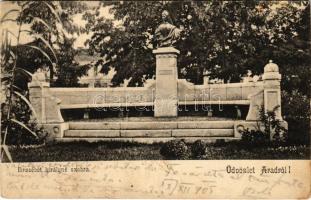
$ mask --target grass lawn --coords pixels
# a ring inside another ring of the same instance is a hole
[[[122,142],[99,142],[95,143],[81,142],[72,142],[70,143],[58,143],[49,145],[28,147],[10,147],[10,151],[14,162],[36,162],[59,161],[88,161],[111,160],[159,160],[166,159],[160,153],[160,149],[163,144],[145,144]],[[310,150],[309,146],[303,145],[289,145],[278,147],[272,145],[268,145],[264,147],[243,148],[239,142],[227,142],[229,143],[217,144],[207,144],[206,153],[198,158],[191,156],[187,159],[221,160],[219,159],[310,159]]]

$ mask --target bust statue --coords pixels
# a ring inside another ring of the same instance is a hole
[[[164,10],[162,13],[162,22],[157,28],[155,31],[155,36],[157,43],[157,47],[168,47],[172,46],[177,42],[180,37],[181,30],[172,24],[170,17],[169,19],[169,14],[167,10]]]

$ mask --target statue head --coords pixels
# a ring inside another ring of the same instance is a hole
[[[163,21],[162,22],[156,29],[155,32],[155,37],[157,42],[157,46],[159,47],[163,47],[172,46],[180,37],[180,32],[182,31],[175,26],[174,26],[167,10],[163,10],[161,16]]]
[[[169,16],[169,12],[167,10],[163,10],[162,15],[163,22],[164,21],[168,21]]]

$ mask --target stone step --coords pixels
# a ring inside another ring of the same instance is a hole
[[[189,121],[184,121],[182,122],[178,122],[178,129],[233,129],[234,127],[234,121]]]
[[[120,130],[120,123],[118,122],[70,122],[69,125],[69,129],[72,130]]]
[[[154,117],[142,116],[140,117],[109,117],[101,119],[83,119],[71,120],[67,122],[157,122],[166,121],[164,122],[171,121],[175,122],[182,121],[203,121],[210,122],[214,121],[219,122],[219,121],[223,122],[226,121],[230,121],[236,120],[231,118],[218,117],[198,116],[183,116],[163,118],[161,116],[160,118]]]
[[[124,137],[234,137],[234,129],[161,129],[159,130],[66,130],[64,133],[64,137],[70,137],[91,138],[96,137],[94,138],[101,137],[99,138]]]
[[[186,129],[175,129],[177,130],[172,130],[172,136],[175,137],[227,137],[234,136],[234,130],[232,129],[190,129],[192,130]]]
[[[94,138],[80,137],[66,137],[64,138],[55,138],[56,142],[77,142],[81,141],[92,142],[100,142],[111,141],[128,142],[147,143],[147,144],[160,143],[166,142],[175,139],[184,139],[186,143],[187,142],[192,143],[198,140],[202,140],[206,143],[214,143],[218,141],[229,142],[227,141],[239,140],[238,138],[230,137],[177,137],[179,138],[171,137],[155,137],[141,138],[137,137],[133,138],[133,137],[122,138],[118,137],[110,138],[98,138],[92,137]]]
[[[64,137],[101,137],[105,138],[114,137],[120,137],[120,130],[65,130],[64,133]]]
[[[171,129],[233,129],[234,125],[234,121],[173,121],[157,121],[151,122],[148,121],[144,122],[69,122],[69,129],[72,130],[150,130]]]

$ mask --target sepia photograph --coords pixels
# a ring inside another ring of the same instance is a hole
[[[171,198],[276,199],[309,199],[311,194],[310,135],[311,114],[310,17],[310,1],[259,1],[255,0],[227,1],[186,1],[0,1],[1,61],[1,120],[0,149],[1,155],[0,176],[2,180],[0,191],[2,198]]]
[[[1,142],[3,162],[85,161],[98,160],[205,160],[240,159],[310,159],[310,5],[308,1],[155,1],[151,2],[121,1],[28,1],[8,2],[4,1],[1,6]]]

